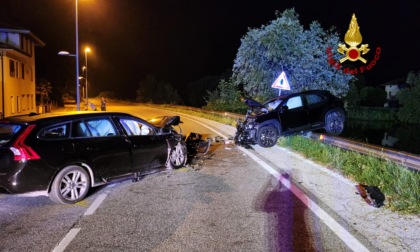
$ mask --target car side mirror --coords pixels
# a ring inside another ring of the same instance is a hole
[[[284,105],[280,107],[280,112],[283,112],[289,109],[287,105]]]

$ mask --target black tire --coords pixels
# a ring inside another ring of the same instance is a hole
[[[50,199],[54,202],[64,204],[73,204],[82,200],[85,198],[90,188],[90,178],[87,172],[82,168],[78,166],[69,166],[60,171],[54,179],[49,194]]]
[[[167,167],[171,169],[178,169],[182,167],[186,164],[187,158],[187,150],[186,145],[182,142],[178,142],[170,151],[170,152],[168,156]]]
[[[259,145],[266,148],[274,146],[277,142],[278,137],[278,133],[275,127],[270,125],[266,125],[268,126],[263,126],[258,132],[258,138],[257,140]]]
[[[344,111],[340,109],[334,109],[327,112],[325,119],[325,130],[328,134],[335,135],[339,135],[343,132],[344,128],[345,116]]]

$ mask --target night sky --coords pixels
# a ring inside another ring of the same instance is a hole
[[[349,27],[352,14],[356,14],[364,44],[369,44],[373,58],[375,48],[380,47],[382,51],[376,66],[366,75],[367,85],[375,86],[397,78],[405,78],[408,72],[420,70],[419,56],[420,44],[416,38],[420,30],[420,2],[415,0],[404,0],[394,1],[390,4],[380,0],[340,1],[325,0],[321,1],[264,0],[260,1],[210,0],[78,0],[80,67],[85,64],[84,49],[87,44],[93,50],[88,55],[88,78],[92,89],[99,91],[115,91],[124,97],[134,99],[140,80],[149,74],[153,74],[160,80],[171,83],[183,93],[182,86],[208,75],[219,75],[231,69],[242,38],[249,28],[258,28],[276,18],[275,14],[276,10],[282,12],[286,9],[294,8],[299,15],[301,23],[307,27],[311,21],[319,21],[324,29],[336,26],[343,37]],[[75,53],[75,0],[1,0],[0,11],[0,23],[22,27],[29,30],[46,43],[46,47],[37,47],[36,52],[36,70],[37,78],[44,78],[54,83],[63,84],[66,80],[74,83],[75,69],[74,58],[58,56],[58,51],[64,50]]]

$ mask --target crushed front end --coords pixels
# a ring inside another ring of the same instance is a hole
[[[258,123],[255,122],[255,118],[254,117],[250,118],[246,116],[244,120],[240,119],[237,120],[235,137],[234,138],[235,143],[239,145],[251,145],[256,144],[256,139],[257,129]]]
[[[259,123],[257,122],[257,118],[262,115],[267,113],[269,111],[265,107],[258,102],[252,99],[246,98],[244,102],[248,107],[247,112],[244,119],[239,119],[237,120],[235,137],[234,138],[235,143],[239,145],[245,145],[243,146],[253,145],[257,143],[257,135]]]

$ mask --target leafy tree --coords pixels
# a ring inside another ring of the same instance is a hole
[[[418,73],[410,72],[407,77],[407,82],[410,86],[410,88],[401,90],[397,93],[397,97],[399,101],[402,106],[399,110],[397,114],[398,119],[402,122],[413,123],[420,123],[420,70]]]
[[[243,84],[244,90],[248,95],[258,100],[264,100],[276,95],[278,91],[272,89],[271,85],[281,72],[285,71],[293,92],[297,92],[309,89],[321,89],[328,90],[340,97],[345,95],[349,89],[349,81],[355,77],[329,65],[327,49],[338,44],[340,36],[332,28],[326,32],[317,21],[312,22],[306,31],[299,21],[298,16],[294,9],[287,9],[274,20],[258,29],[249,29],[247,34],[241,40],[241,44],[234,61],[233,70],[234,81],[236,85]],[[334,59],[338,61],[338,55],[335,53]]]
[[[157,80],[155,76],[149,74],[145,79],[140,81],[139,87],[136,91],[137,94],[136,101],[144,103],[169,104],[183,104],[182,100],[175,88],[171,84],[162,82]]]
[[[241,113],[246,111],[246,106],[241,100],[241,93],[236,86],[231,77],[228,81],[224,80],[225,79],[221,80],[217,89],[213,91],[208,91],[208,94],[206,98],[207,105],[203,107],[211,110],[227,111],[237,113]]]
[[[361,106],[372,107],[383,107],[387,99],[386,96],[387,96],[385,90],[381,88],[375,87],[365,87],[360,90],[360,104]]]
[[[36,85],[36,93],[39,103],[39,104],[44,105],[48,104],[49,100],[50,102],[50,97],[49,97],[52,91],[52,87],[50,82],[45,79],[38,79]]]
[[[61,91],[63,89],[58,88],[55,86],[53,86],[51,92],[51,94],[49,95],[51,102],[55,105],[59,107],[64,107],[63,95]]]
[[[349,85],[349,90],[347,94],[344,99],[346,104],[346,106],[352,107],[356,107],[359,106],[360,102],[360,98],[358,89],[356,83],[352,81]]]

